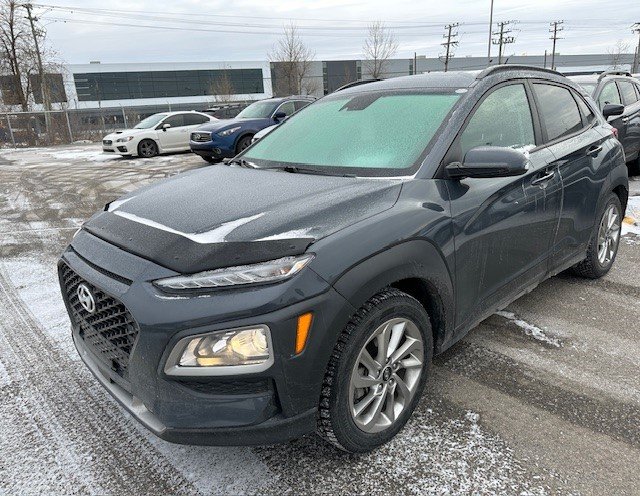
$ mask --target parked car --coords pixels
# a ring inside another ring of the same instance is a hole
[[[267,99],[255,102],[240,112],[235,119],[221,121],[202,126],[191,133],[190,147],[192,151],[211,163],[217,162],[225,158],[233,157],[249,146],[254,135],[261,130],[278,123],[288,116],[313,102],[316,98],[307,96],[289,96],[291,97]]]
[[[218,120],[214,117],[200,112],[189,111],[185,112],[169,112],[153,114],[142,121],[131,129],[127,129],[111,133],[104,137],[102,143],[104,152],[114,152],[124,156],[139,156],[147,158],[165,153],[185,151],[189,150],[189,140],[190,132],[206,123],[212,123]]]
[[[627,72],[613,71],[609,71],[599,74],[568,77],[586,90],[597,102],[600,110],[604,112],[605,107],[609,106],[607,111],[609,123],[617,130],[618,138],[622,144],[625,152],[626,160],[631,169],[637,171],[640,167],[640,81]]]
[[[328,95],[284,123],[224,166],[189,171],[112,201],[83,225],[59,260],[60,283],[71,321],[74,342],[87,367],[136,419],[161,438],[187,444],[266,444],[288,440],[314,431],[342,450],[365,452],[392,439],[409,419],[427,385],[433,356],[450,348],[478,323],[565,268],[585,277],[599,278],[608,272],[615,260],[629,190],[622,146],[590,97],[555,71],[503,64],[483,71],[421,74],[361,85]]]

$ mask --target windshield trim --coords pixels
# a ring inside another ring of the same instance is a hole
[[[319,164],[284,162],[248,157],[244,159],[254,163],[256,169],[268,169],[275,170],[288,166],[319,170],[324,175],[329,175],[344,176],[344,175],[376,179],[410,179],[416,177],[423,165],[425,160],[451,119],[453,113],[468,93],[459,94],[459,98],[455,101],[429,141],[415,160],[409,167],[401,168],[350,167],[330,166]],[[391,95],[424,94],[434,94],[455,95],[458,87],[414,87],[408,88],[381,89],[377,90],[349,91],[349,97],[362,95],[379,93],[384,96]],[[334,93],[317,100],[303,109],[310,109],[317,103],[325,102],[329,98],[334,96],[338,98],[344,95],[340,93]],[[278,132],[300,112],[295,112],[268,134]],[[238,159],[250,151],[257,142],[256,141],[238,155]]]

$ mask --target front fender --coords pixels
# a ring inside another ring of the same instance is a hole
[[[450,274],[442,254],[431,242],[425,239],[412,239],[395,245],[366,259],[350,269],[336,280],[333,287],[355,308],[359,308],[370,298],[384,288],[408,279],[420,280],[426,292],[426,297],[432,301],[431,312],[436,309],[440,315],[431,315],[432,319],[436,316],[440,324],[438,329],[434,329],[437,348],[449,340],[453,331],[454,312],[453,286]]]

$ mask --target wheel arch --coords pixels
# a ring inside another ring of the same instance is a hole
[[[143,142],[147,141],[151,141],[155,143],[157,149],[159,154],[163,153],[162,147],[161,146],[159,140],[148,136],[139,139],[137,144],[136,145],[136,153],[138,157],[142,156],[140,153],[140,147]]]
[[[434,353],[440,352],[452,334],[454,325],[454,304],[452,279],[443,255],[430,241],[421,239],[402,242],[359,263],[340,276],[334,284],[335,289],[357,310],[370,298],[386,288],[391,287],[401,290],[418,300],[429,314],[434,335]]]

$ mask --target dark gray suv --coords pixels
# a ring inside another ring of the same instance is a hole
[[[168,441],[195,444],[265,444],[288,440],[314,431],[341,449],[361,453],[388,441],[404,426],[429,383],[431,358],[452,346],[482,320],[566,268],[591,279],[605,275],[615,261],[629,184],[621,146],[588,94],[556,72],[517,66],[499,66],[477,73],[436,73],[399,78],[351,87],[322,98],[301,111],[227,164],[188,172],[131,193],[111,203],[85,223],[59,261],[60,284],[72,323],[72,336],[81,357],[100,382],[146,427]]]
[[[624,148],[626,160],[631,170],[635,173],[640,173],[640,81],[627,72],[615,71],[609,71],[596,75],[569,76],[569,78],[584,88],[596,101],[600,110],[605,113],[609,122],[616,130],[617,136]]]

